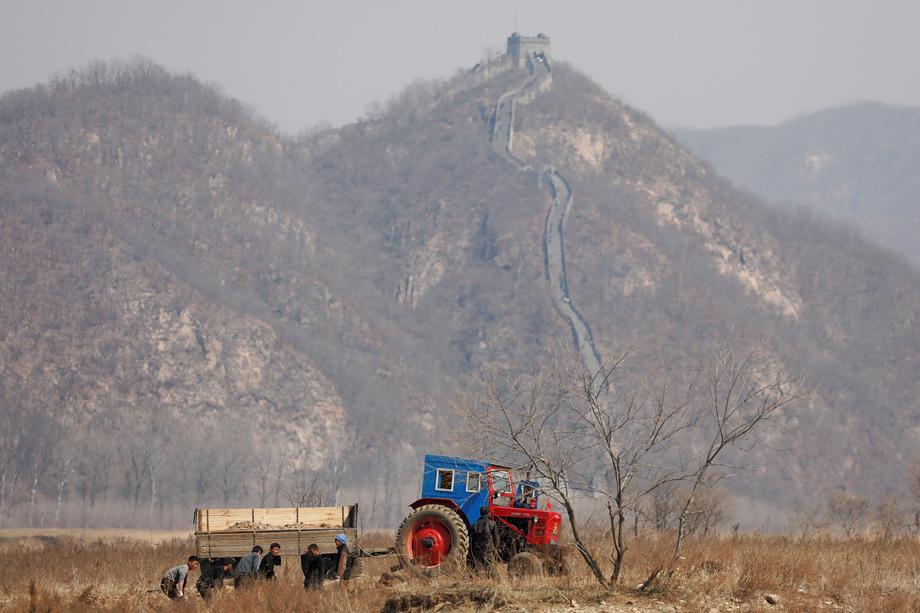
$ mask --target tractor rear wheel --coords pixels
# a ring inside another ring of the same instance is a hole
[[[469,547],[469,535],[466,525],[458,513],[443,505],[432,504],[418,507],[404,519],[397,532],[396,549],[404,567],[427,572],[436,572],[461,568],[466,564]]]

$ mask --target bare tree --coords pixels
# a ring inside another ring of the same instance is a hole
[[[238,494],[245,491],[246,487],[245,478],[250,467],[247,463],[252,454],[261,455],[266,455],[265,451],[256,447],[254,437],[248,420],[241,416],[231,416],[219,424],[215,436],[216,447],[215,452],[218,465],[216,480],[225,506]]]
[[[0,512],[6,506],[5,514],[8,520],[12,513],[15,493],[21,475],[23,450],[28,438],[25,429],[24,411],[7,403],[0,411]]]
[[[73,472],[73,464],[75,456],[77,452],[71,441],[65,441],[58,448],[58,453],[56,454],[55,463],[58,470],[56,475],[57,481],[57,485],[56,490],[57,496],[55,512],[54,526],[59,528],[60,524],[63,504],[65,496],[69,493],[69,481]]]
[[[689,488],[680,508],[675,546],[667,574],[671,576],[676,567],[692,516],[696,513],[694,505],[700,492],[723,475],[724,471],[739,468],[728,463],[726,456],[735,450],[748,454],[757,441],[756,436],[761,428],[783,408],[808,394],[803,377],[789,375],[777,360],[771,359],[757,348],[741,354],[730,346],[717,349],[711,360],[695,373],[694,382],[688,388],[697,391],[690,400],[699,412],[704,435],[709,440],[703,452],[691,460],[693,467]]]
[[[568,378],[577,380],[577,386],[571,395],[574,430],[584,437],[586,444],[601,455],[596,462],[585,463],[577,480],[582,488],[605,501],[612,540],[614,569],[610,581],[615,584],[620,576],[627,549],[627,515],[630,510],[639,511],[644,498],[663,486],[682,480],[688,476],[682,463],[669,461],[669,453],[679,437],[694,426],[699,420],[684,396],[676,398],[670,385],[648,386],[632,384],[620,373],[630,353],[625,351],[595,374],[571,373]],[[589,478],[599,472],[602,478]]]
[[[827,525],[823,502],[816,502],[810,498],[807,500],[796,500],[793,512],[788,520],[791,530],[800,532],[802,537],[807,537],[826,530]]]
[[[652,526],[656,531],[661,532],[676,528],[678,515],[683,497],[678,489],[678,482],[666,483],[655,490],[645,503]]]
[[[863,526],[870,508],[870,501],[865,497],[845,492],[837,492],[832,495],[827,504],[826,512],[829,520],[833,523],[839,525],[848,538],[853,536],[859,528]]]
[[[707,536],[724,523],[727,515],[727,495],[723,489],[715,487],[701,490],[697,495],[688,515],[689,519],[686,530],[687,536],[696,534]],[[676,506],[686,499],[685,491],[678,489],[673,492],[673,498]]]
[[[94,419],[78,430],[76,434],[76,448],[80,450],[75,460],[75,467],[74,472],[77,478],[76,490],[84,504],[85,511],[87,502],[90,508],[94,507],[99,498],[107,492],[110,485],[116,453],[110,428],[104,419]]]
[[[257,454],[254,460],[255,463],[253,467],[258,477],[257,486],[259,494],[259,498],[261,506],[266,506],[268,497],[272,483],[271,476],[278,468],[275,457],[270,454]]]
[[[905,511],[902,502],[898,497],[890,495],[882,497],[873,507],[873,519],[880,537],[886,540],[890,539],[901,529],[905,528],[906,524],[905,520]]]
[[[459,409],[469,425],[476,444],[539,477],[549,494],[563,506],[568,517],[576,548],[601,584],[616,583],[621,574],[628,547],[628,518],[641,512],[649,497],[653,506],[664,498],[655,494],[681,482],[689,483],[678,503],[658,510],[657,524],[662,528],[674,518],[677,523],[674,562],[690,528],[713,529],[721,511],[714,498],[704,498],[703,493],[718,477],[714,470],[730,466],[721,460],[726,450],[753,443],[753,431],[782,407],[801,395],[801,381],[787,377],[774,361],[756,365],[757,354],[752,352],[739,361],[732,350],[720,350],[707,366],[696,370],[693,377],[680,385],[645,382],[640,375],[625,368],[631,353],[624,352],[596,373],[555,368],[521,382],[487,378],[481,395],[461,401]],[[604,576],[596,559],[582,538],[575,503],[577,496],[603,501],[607,509],[613,568],[610,578]],[[678,452],[701,440],[709,442],[700,455],[688,457]]]
[[[630,514],[632,521],[632,532],[633,538],[638,538],[640,531],[640,525],[645,523],[647,520],[647,513],[646,508],[642,505],[636,505],[630,510]]]
[[[301,472],[294,480],[289,487],[287,493],[287,501],[294,507],[328,506],[334,502],[335,489],[320,479],[320,475],[315,474],[310,477]]]
[[[41,479],[51,467],[52,459],[56,448],[64,434],[61,424],[45,408],[36,408],[27,417],[28,444],[25,448],[31,481],[27,521],[29,526],[33,526],[34,509]]]

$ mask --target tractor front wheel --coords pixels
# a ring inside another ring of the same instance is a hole
[[[469,548],[469,536],[467,528],[459,514],[444,505],[431,504],[418,507],[404,519],[397,532],[396,549],[405,567],[425,571],[454,570],[466,564]]]
[[[532,552],[526,551],[518,553],[511,558],[508,563],[508,573],[511,578],[518,579],[541,576],[543,575],[543,565],[539,557]]]

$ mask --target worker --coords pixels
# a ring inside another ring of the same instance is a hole
[[[497,552],[498,538],[498,530],[496,522],[489,515],[489,506],[482,506],[480,510],[480,518],[472,525],[472,549],[474,564],[478,570],[484,570],[490,575],[498,574],[495,565],[495,557]]]
[[[325,560],[321,554],[317,544],[311,544],[304,552],[301,556],[301,566],[304,577],[304,589],[310,589],[319,587],[325,574]]]
[[[234,575],[234,585],[235,589],[240,589],[248,587],[257,579],[263,552],[263,548],[256,544],[248,555],[243,556],[237,564]]]
[[[346,534],[342,533],[335,536],[336,553],[335,572],[334,581],[350,580],[352,571],[353,561],[348,545],[348,538]]]
[[[233,568],[233,560],[230,558],[220,558],[211,566],[202,572],[196,584],[196,589],[205,601],[209,602],[214,590],[222,589],[224,577],[229,576]]]
[[[185,597],[185,590],[189,573],[198,570],[200,566],[199,559],[193,555],[188,557],[187,564],[178,565],[171,568],[165,572],[161,580],[160,588],[163,593],[173,600],[180,599]]]
[[[281,548],[280,543],[271,543],[269,553],[264,555],[261,560],[258,569],[262,577],[267,580],[273,580],[276,578],[275,569],[276,566],[281,566],[282,560],[280,556]]]

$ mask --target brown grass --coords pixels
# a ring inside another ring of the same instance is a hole
[[[94,542],[98,541],[109,542],[125,539],[154,543],[179,539],[180,540],[191,538],[192,534],[189,530],[154,530],[111,528],[55,529],[13,528],[15,529],[0,529],[0,549],[6,543],[14,543],[17,547],[29,543],[40,543],[55,538],[64,538],[77,540],[83,542]]]
[[[279,581],[236,594],[231,588],[218,593],[210,608],[214,611],[311,609],[335,612],[358,611],[481,610],[523,608],[534,612],[570,608],[573,600],[584,610],[658,610],[668,606],[688,611],[741,607],[751,610],[777,610],[763,601],[764,593],[778,594],[784,611],[844,610],[855,611],[920,611],[920,542],[915,538],[887,540],[747,536],[711,538],[689,542],[674,579],[648,593],[637,593],[636,586],[668,559],[671,540],[661,535],[633,541],[622,581],[614,591],[598,587],[578,558],[571,557],[572,573],[566,577],[510,581],[504,572],[497,580],[466,573],[427,580],[388,572],[395,558],[372,559],[363,579],[313,592],[303,591],[297,557],[286,558]],[[0,541],[0,609],[18,611],[99,610],[208,610],[192,588],[188,601],[175,605],[155,590],[163,570],[183,560],[194,548],[188,537],[157,542],[145,533],[138,540],[115,533],[94,540],[83,533],[76,538],[61,533],[46,535],[31,533],[16,537],[5,533]],[[367,535],[362,544],[378,546],[390,543],[391,534]],[[388,573],[388,581],[379,582],[383,573]]]

